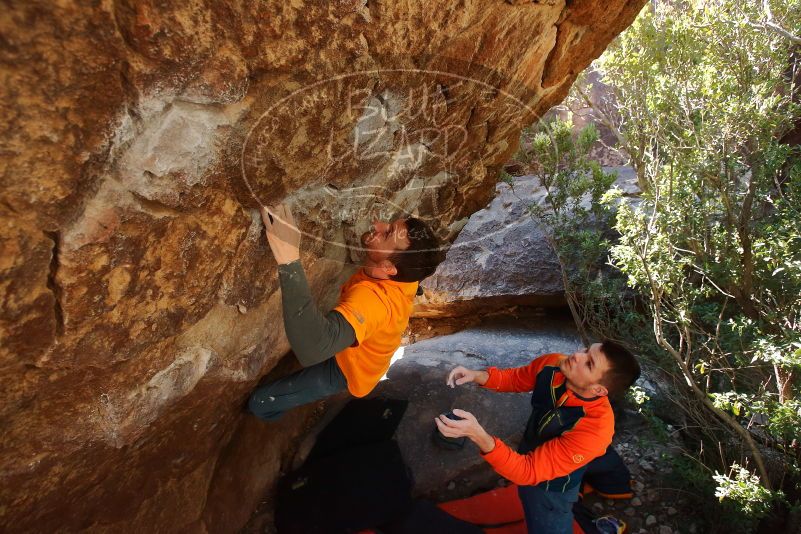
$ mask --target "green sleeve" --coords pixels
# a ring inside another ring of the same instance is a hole
[[[333,310],[323,315],[314,303],[300,260],[277,266],[282,293],[283,316],[286,334],[293,350],[301,364],[306,367],[319,363],[334,356],[338,352],[354,344],[356,340],[354,329],[339,312]]]

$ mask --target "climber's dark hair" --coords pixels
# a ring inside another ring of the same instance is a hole
[[[601,350],[609,363],[609,368],[599,382],[607,388],[610,396],[616,396],[623,393],[639,378],[641,371],[640,366],[633,354],[621,344],[611,340],[605,340],[601,342]]]
[[[419,219],[409,218],[405,220],[410,245],[407,249],[394,252],[389,258],[397,270],[396,274],[390,277],[391,281],[408,282],[420,281],[432,274],[443,260],[445,255],[442,244],[428,225]]]

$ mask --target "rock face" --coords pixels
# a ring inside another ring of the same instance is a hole
[[[241,414],[246,395],[289,349],[282,328],[275,270],[254,207],[284,200],[291,204],[306,235],[303,260],[317,299],[330,305],[353,260],[345,247],[373,215],[405,210],[436,221],[444,237],[453,237],[457,222],[487,203],[498,170],[514,150],[520,129],[563,98],[576,75],[633,19],[645,0],[439,3],[397,4],[356,0],[308,5],[220,0],[71,2],[18,2],[0,13],[2,185],[0,192],[0,425],[0,531],[152,531],[231,532],[244,523],[262,493],[275,481],[284,454],[304,428],[304,418],[267,426]]]
[[[424,281],[423,286],[449,300],[468,300],[478,298],[525,295],[551,296],[560,294],[564,291],[557,258],[551,249],[537,223],[528,213],[528,206],[540,203],[544,195],[536,178],[531,176],[515,178],[514,189],[505,183],[498,183],[496,187],[497,195],[488,206],[472,215],[449,250],[445,261],[440,264],[435,274]]]
[[[514,188],[503,182],[496,184],[496,196],[487,207],[472,215],[434,274],[423,282],[427,298],[417,306],[417,313],[422,316],[433,316],[441,314],[474,312],[477,306],[491,308],[497,303],[513,303],[545,305],[556,302],[561,303],[564,290],[558,260],[546,240],[541,227],[527,212],[530,205],[544,205],[545,191],[534,176],[514,177]],[[630,167],[604,167],[605,172],[616,173],[618,177],[615,185],[629,195],[637,193],[636,176]]]

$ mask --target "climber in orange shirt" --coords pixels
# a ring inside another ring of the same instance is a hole
[[[572,534],[572,505],[578,498],[579,486],[588,463],[604,454],[611,443],[614,432],[614,418],[608,395],[620,395],[635,382],[640,373],[639,364],[631,353],[617,342],[605,341],[580,350],[569,356],[564,354],[545,354],[524,367],[502,370],[492,367],[485,370],[472,370],[459,366],[450,372],[446,383],[452,387],[472,382],[499,392],[532,392],[532,410],[521,442],[516,452],[498,438],[488,434],[471,413],[456,409],[452,412],[462,420],[439,416],[435,421],[441,433],[448,437],[466,437],[478,445],[484,459],[501,475],[518,485],[528,531],[544,534]]]
[[[400,344],[402,333],[407,327],[419,281],[433,273],[443,256],[442,248],[433,231],[417,218],[397,219],[391,222],[373,221],[370,231],[360,236],[365,258],[361,269],[343,285],[337,307],[324,315],[314,303],[300,260],[299,246],[301,235],[288,208],[283,205],[261,210],[268,242],[277,262],[282,295],[283,318],[287,337],[294,352],[304,369],[289,376],[259,387],[250,396],[248,407],[253,414],[265,420],[278,419],[287,409],[306,404],[346,389],[357,398],[367,395],[387,371],[392,356]]]

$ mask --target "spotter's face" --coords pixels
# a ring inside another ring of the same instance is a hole
[[[559,366],[568,381],[568,387],[580,395],[589,397],[608,394],[606,388],[600,382],[605,373],[610,369],[610,365],[605,355],[601,350],[601,343],[595,343],[588,348],[580,349],[569,356],[561,360]]]

